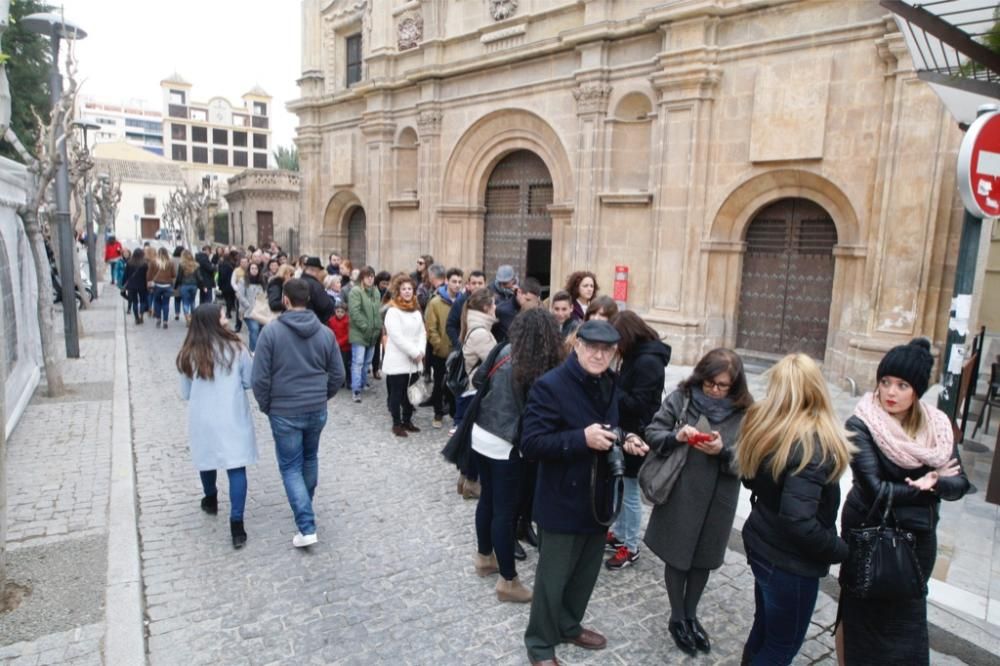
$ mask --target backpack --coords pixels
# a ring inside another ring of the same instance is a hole
[[[453,349],[449,354],[445,361],[445,384],[456,398],[463,394],[469,388],[469,376],[466,371],[464,355],[461,349]]]

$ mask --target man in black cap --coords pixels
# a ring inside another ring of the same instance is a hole
[[[326,270],[318,256],[309,256],[304,263],[302,277],[309,286],[309,297],[308,309],[314,312],[322,324],[326,325],[330,317],[334,314],[335,302],[324,289],[322,281],[326,276]]]
[[[555,645],[565,641],[587,649],[604,649],[606,638],[581,624],[602,563],[607,526],[610,522],[607,452],[615,442],[619,416],[614,373],[609,370],[620,336],[609,322],[592,320],[579,327],[574,348],[565,363],[541,376],[531,388],[524,411],[520,449],[522,456],[539,461],[533,516],[539,527],[539,555],[529,623],[524,638],[531,664],[555,664]],[[627,434],[623,443],[624,452],[643,457],[649,448],[636,434]],[[591,486],[592,469],[596,469],[598,480],[592,497]]]

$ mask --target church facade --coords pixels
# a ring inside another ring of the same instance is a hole
[[[673,346],[675,362],[692,363],[713,346],[726,346],[766,358],[801,350],[823,362],[826,375],[869,385],[883,350],[922,334],[944,347],[962,211],[955,189],[955,157],[962,134],[930,89],[915,77],[901,32],[877,3],[815,0],[630,0],[303,0],[302,96],[288,106],[299,116],[298,139],[302,180],[301,240],[303,249],[320,254],[335,251],[383,270],[412,270],[417,254],[430,253],[442,264],[492,271],[506,263],[558,290],[572,270],[593,269],[604,294],[627,272],[625,306],[640,313]]]

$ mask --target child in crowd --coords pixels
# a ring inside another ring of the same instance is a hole
[[[350,368],[351,356],[351,346],[349,340],[349,329],[350,319],[348,315],[347,304],[342,300],[337,300],[335,306],[334,315],[330,317],[327,323],[334,334],[346,368]],[[341,276],[328,276],[328,279]]]
[[[568,291],[561,290],[552,295],[551,306],[551,310],[555,317],[560,327],[560,332],[564,340],[577,329],[581,322],[572,317],[573,309],[572,297]]]
[[[246,392],[251,386],[252,360],[240,337],[229,329],[224,307],[214,303],[205,303],[195,309],[187,334],[176,360],[176,366],[181,375],[181,396],[188,401],[190,450],[195,467],[199,470],[204,492],[200,508],[213,516],[218,513],[217,469],[226,469],[229,480],[230,524],[233,547],[238,549],[245,545],[247,538],[243,518],[247,492],[246,466],[257,462],[258,453],[250,407]]]

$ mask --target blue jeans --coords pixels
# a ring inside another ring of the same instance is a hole
[[[320,436],[327,420],[327,411],[323,410],[295,416],[268,416],[275,443],[276,457],[284,486],[299,532],[304,535],[314,534],[316,530],[312,501],[318,480],[318,451]]]
[[[511,580],[517,575],[514,556],[514,529],[518,503],[518,494],[520,479],[520,460],[515,449],[508,460],[497,460],[475,453],[481,486],[481,493],[478,502],[475,517],[478,553],[485,555],[495,552],[500,574],[507,580]]]
[[[249,319],[245,319],[244,321],[248,330],[249,338],[248,348],[252,354],[255,350],[259,335],[262,328],[261,324],[255,320]]]
[[[622,510],[617,520],[613,526],[612,531],[618,539],[625,543],[631,553],[638,552],[642,517],[642,504],[639,485],[637,478],[624,477],[624,492],[622,504]]]
[[[185,315],[190,315],[194,306],[195,299],[198,292],[198,286],[191,284],[185,284],[180,287],[181,300],[183,307],[183,311]]]
[[[371,365],[374,353],[374,345],[370,346],[366,346],[359,343],[352,343],[351,386],[353,393],[358,393],[364,388],[369,370]]]
[[[172,287],[167,287],[156,285],[153,289],[153,304],[154,316],[164,322],[169,321],[169,310],[170,298],[173,291]]]
[[[121,287],[124,283],[124,276],[125,262],[119,258],[110,263],[112,283]]]
[[[237,521],[243,520],[247,491],[247,480],[245,467],[240,467],[227,470],[229,482],[229,494],[231,506],[230,520]],[[217,476],[216,470],[200,471],[200,476],[205,496],[217,495],[217,490],[216,482]]]
[[[764,558],[748,551],[747,556],[755,578],[755,611],[754,622],[744,649],[744,657],[750,659],[751,666],[782,666],[791,664],[803,643],[817,599],[819,578],[805,577],[782,570]]]

